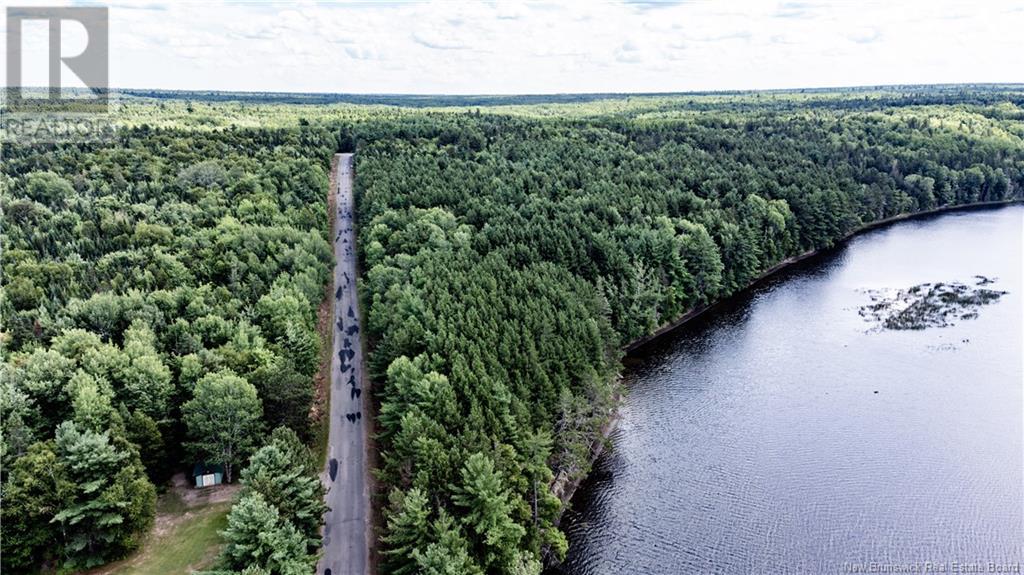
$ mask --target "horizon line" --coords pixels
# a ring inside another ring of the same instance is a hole
[[[453,93],[427,92],[369,92],[258,90],[234,90],[195,88],[108,87],[100,90],[108,92],[205,93],[212,94],[255,94],[301,96],[353,96],[418,97],[487,97],[491,98],[510,97],[596,96],[643,96],[648,97],[689,95],[693,96],[708,95],[736,95],[760,93],[859,91],[895,89],[975,87],[995,87],[1024,88],[1024,81],[1008,81],[1004,82],[959,82],[849,85],[837,86],[812,86],[781,88],[758,88],[664,91],[549,92]],[[14,89],[48,91],[49,86],[3,86],[4,91]],[[61,87],[63,91],[91,91],[84,87]]]

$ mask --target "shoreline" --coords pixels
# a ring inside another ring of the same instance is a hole
[[[865,224],[846,234],[831,246],[808,251],[785,259],[772,266],[753,279],[748,285],[734,293],[704,306],[691,309],[676,319],[660,327],[650,334],[636,339],[622,346],[621,350],[628,356],[640,349],[663,338],[684,325],[747,293],[775,275],[797,264],[831,252],[856,237],[870,231],[901,222],[921,219],[949,212],[989,209],[1024,203],[1024,197],[1015,199],[945,206],[925,211],[899,215]],[[620,391],[608,415],[608,419],[603,425],[591,444],[591,470],[574,480],[555,478],[551,486],[552,491],[564,504],[556,525],[560,524],[561,518],[571,506],[573,497],[581,484],[589,475],[594,464],[603,452],[620,419],[619,409],[624,395]],[[621,374],[615,378],[621,386]]]
[[[562,509],[554,524],[558,526],[578,487],[589,475],[596,460],[604,451],[608,443],[608,439],[617,427],[620,418],[619,410],[624,396],[619,392],[615,396],[613,401],[606,414],[606,419],[601,425],[590,445],[590,456],[589,461],[591,469],[575,478],[562,475],[555,476],[550,486],[551,491],[562,503]],[[615,385],[621,386],[621,375],[615,375]]]
[[[637,338],[620,348],[628,355],[650,343],[655,342],[676,329],[714,309],[721,304],[740,296],[782,271],[816,256],[826,254],[838,248],[858,236],[876,229],[905,221],[912,221],[950,212],[980,210],[1019,204],[1024,204],[1024,198],[944,206],[925,211],[903,214],[865,224],[851,231],[839,239],[831,246],[810,250],[783,260],[767,269],[754,278],[749,284],[734,293],[706,305],[691,309],[676,319],[660,327],[650,334]]]

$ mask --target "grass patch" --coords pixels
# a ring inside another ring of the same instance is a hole
[[[230,502],[221,502],[201,509],[185,512],[165,534],[152,533],[138,552],[113,569],[106,572],[112,575],[174,575],[187,574],[194,570],[208,568],[215,562],[222,543],[218,531],[226,528]]]
[[[315,435],[313,443],[313,452],[316,457],[317,465],[318,470],[325,467],[329,445],[329,429],[330,419],[329,415],[330,397],[330,385],[328,385],[325,400],[325,404],[327,411],[315,424]]]
[[[188,505],[178,491],[170,488],[167,492],[160,495],[157,500],[156,511],[157,516],[178,515],[183,515],[188,509]]]

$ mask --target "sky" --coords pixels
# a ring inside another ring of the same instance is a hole
[[[521,94],[610,92],[665,92],[933,83],[1024,82],[1024,0],[864,0],[812,1],[743,0],[528,2],[434,0],[414,2],[108,2],[110,21],[110,78],[113,87],[247,91],[436,94]],[[25,84],[44,84],[45,64],[46,27],[39,22],[25,28]],[[61,53],[73,56],[85,43],[85,30],[65,24]],[[75,85],[72,73],[64,71],[65,85]]]

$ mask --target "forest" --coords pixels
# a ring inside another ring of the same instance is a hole
[[[327,169],[337,138],[323,129],[255,130],[198,133],[142,127],[122,129],[117,143],[4,149],[2,452],[4,572],[30,572],[44,566],[74,572],[119,558],[134,548],[153,522],[156,493],[173,473],[200,461],[223,466],[226,481],[256,482],[258,461],[272,477],[284,477],[305,465],[286,466],[280,459],[299,461],[312,432],[309,416],[321,344],[314,322],[333,259],[327,239]],[[238,503],[239,513],[263,513],[264,529],[277,522],[283,539],[299,542],[307,571],[320,541],[318,513],[296,522],[293,511],[277,504],[281,492],[273,490],[255,511]],[[322,494],[314,469],[306,480],[290,482],[313,490],[305,502],[319,510]],[[264,560],[260,557],[228,561],[239,569]]]
[[[440,565],[458,565],[458,573],[536,573],[542,563],[561,560],[568,544],[556,525],[564,506],[549,487],[588,472],[590,446],[621,392],[614,380],[621,347],[696,308],[738,292],[768,268],[791,256],[827,247],[868,222],[944,206],[1020,198],[1024,187],[1024,130],[1016,105],[974,110],[961,106],[926,106],[851,113],[841,105],[832,110],[691,112],[674,108],[646,114],[544,120],[490,113],[404,121],[367,128],[356,148],[360,231],[373,351],[371,368],[383,385],[378,391],[383,483],[388,487],[384,557],[387,573],[441,573]]]
[[[410,104],[265,101],[188,93],[136,95],[120,103],[117,142],[3,147],[2,203],[2,469],[4,572],[80,571],[133,551],[153,523],[155,497],[170,475],[199,461],[223,465],[226,481],[244,484],[228,520],[218,572],[310,573],[318,548],[322,491],[317,476],[314,377],[324,344],[315,324],[333,263],[326,201],[330,158],[336,151],[355,151],[358,238],[378,433],[381,571],[389,573],[534,573],[564,557],[568,542],[558,527],[565,486],[589,472],[591,448],[623,392],[616,378],[623,347],[697,308],[728,297],[786,258],[831,246],[861,226],[893,216],[950,206],[1021,199],[1024,194],[1024,102],[1019,87],[915,87],[880,91],[760,93],[507,101],[489,105],[462,100]]]

